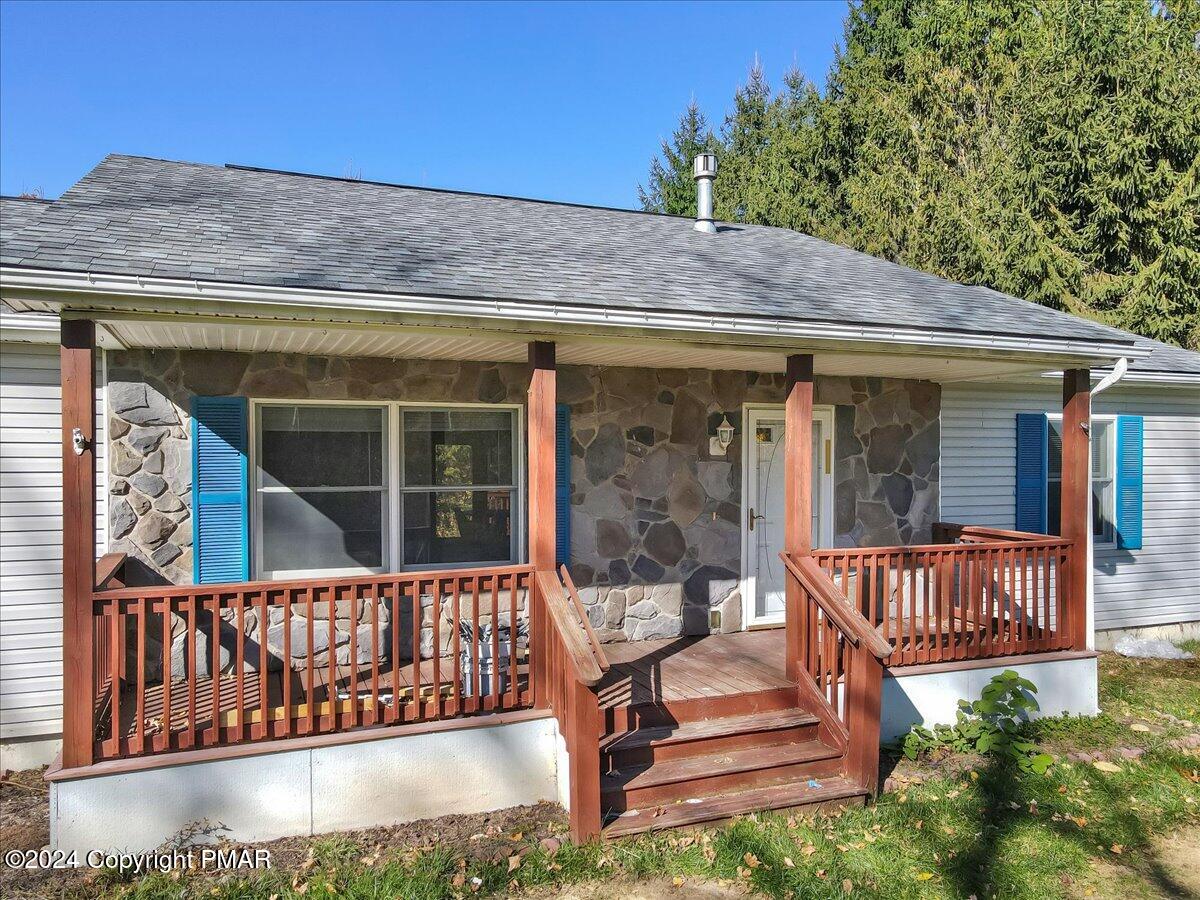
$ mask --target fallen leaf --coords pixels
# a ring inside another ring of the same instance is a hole
[[[806,856],[811,856],[817,852],[817,848],[813,844],[805,845],[802,851]]]
[[[521,864],[521,857],[517,854],[512,856],[508,857],[508,872],[510,873],[517,869]]]
[[[1146,725],[1142,723],[1134,723],[1130,725],[1130,729],[1137,732],[1149,732],[1151,729]]]
[[[746,852],[743,857],[747,866],[752,869],[760,866],[760,861],[752,852]]]
[[[826,869],[821,869],[816,872],[817,877],[822,878],[826,877]]]
[[[686,880],[681,876],[677,875],[673,879],[672,883],[674,887],[679,888],[683,886]]]
[[[915,876],[916,880],[921,881],[928,881],[934,877],[934,873],[930,872],[920,872]]]
[[[1108,773],[1118,773],[1122,771],[1120,767],[1110,762],[1103,760],[1093,762],[1093,767],[1100,771]]]
[[[843,880],[842,885],[842,889],[844,893],[849,894],[853,893],[853,884],[851,880],[847,878]]]
[[[1110,847],[1111,852],[1115,854],[1122,854],[1123,850],[1123,845],[1115,843]]]
[[[523,832],[516,832],[508,836],[509,840],[515,842],[519,842],[523,837]]]
[[[785,856],[783,859],[783,863],[785,867],[790,868],[796,867],[793,861],[790,857]]]

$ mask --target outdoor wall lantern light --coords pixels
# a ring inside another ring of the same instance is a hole
[[[716,430],[716,437],[710,437],[710,454],[716,456],[722,456],[726,455],[727,449],[733,441],[735,436],[735,430],[733,425],[729,421],[726,414],[722,419]]]

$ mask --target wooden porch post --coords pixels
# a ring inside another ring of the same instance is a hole
[[[91,320],[63,320],[60,332],[60,364],[63,497],[62,522],[63,557],[62,596],[63,628],[63,768],[86,766],[93,762],[93,705],[96,693],[93,678],[93,630],[92,597],[95,575],[95,387],[94,383],[95,327]],[[78,429],[85,443],[82,454],[75,451],[74,429]]]
[[[814,391],[813,357],[809,354],[796,354],[787,357],[787,388],[785,412],[785,522],[784,549],[789,555],[809,555],[812,550],[811,522],[812,518],[812,426]],[[786,674],[789,679],[798,681],[800,674],[802,637],[806,632],[799,585],[794,578],[786,580],[785,610]]]
[[[1091,531],[1089,516],[1090,476],[1090,369],[1072,369],[1063,373],[1062,465],[1060,508],[1061,536],[1075,542],[1069,564],[1069,573],[1064,596],[1065,628],[1074,650],[1087,647],[1087,547]]]
[[[535,570],[555,571],[556,520],[555,509],[555,424],[556,378],[555,344],[551,342],[535,341],[528,344],[528,357],[531,370],[527,401],[528,504],[527,508],[529,559]],[[545,684],[546,670],[544,654],[547,645],[544,630],[548,625],[541,605],[544,601],[539,592],[531,591],[529,607],[530,626],[531,668],[530,676],[535,707],[546,706]]]

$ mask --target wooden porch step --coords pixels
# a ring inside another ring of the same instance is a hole
[[[648,831],[715,823],[743,814],[764,810],[811,809],[864,804],[866,791],[851,781],[839,776],[815,779],[820,786],[810,787],[807,779],[663,805],[653,805],[632,809],[616,817],[603,828],[603,837],[612,838]]]
[[[610,772],[601,776],[601,800],[603,808],[620,811],[656,803],[684,800],[761,785],[835,774],[841,770],[841,752],[816,739],[796,743],[754,747],[658,761],[648,766]]]
[[[605,769],[643,765],[696,754],[738,750],[750,746],[763,747],[815,738],[819,720],[808,712],[798,709],[785,709],[753,714],[646,727],[612,734],[601,740],[601,753],[607,763]]]

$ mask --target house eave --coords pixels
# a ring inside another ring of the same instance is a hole
[[[546,336],[587,333],[608,336],[631,335],[716,342],[743,341],[759,346],[889,351],[899,348],[918,353],[1001,356],[1030,359],[1040,356],[1077,364],[1109,364],[1119,357],[1140,358],[1148,354],[1130,343],[1048,337],[742,316],[728,316],[668,311],[601,308],[579,304],[331,290],[10,267],[0,267],[0,296],[16,309],[69,315],[92,311],[145,311],[149,300],[163,313],[331,321],[386,321],[392,324],[480,326],[500,332],[521,332]]]

